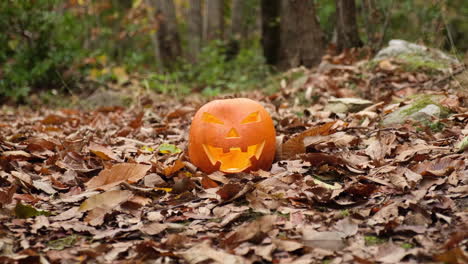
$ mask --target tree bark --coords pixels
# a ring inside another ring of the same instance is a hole
[[[223,18],[223,0],[205,0],[205,4],[204,6],[205,10],[204,15],[204,20],[203,37],[205,41],[209,42],[217,39],[222,40],[223,38],[224,27]]]
[[[265,59],[267,64],[274,65],[278,63],[279,50],[280,46],[280,14],[281,0],[261,0],[261,11],[262,23],[261,27],[262,35],[261,42]]]
[[[324,36],[316,17],[314,1],[310,0],[282,0],[281,27],[281,45],[278,65],[279,69],[284,70],[302,65],[308,67],[316,65],[321,61],[321,58],[325,51],[325,47]]]
[[[157,33],[159,44],[160,54],[163,65],[167,68],[172,68],[177,60],[179,59],[182,54],[180,39],[178,32],[176,17],[175,12],[175,8],[174,4],[172,0],[156,0],[155,3],[156,5],[159,23],[159,27]]]
[[[190,0],[189,6],[188,25],[188,36],[189,34],[188,43],[188,48],[189,52],[188,56],[190,61],[194,63],[197,61],[199,53],[201,49],[202,33],[202,25],[201,4],[201,0]]]
[[[160,51],[159,38],[158,40],[157,34],[150,34],[151,40],[153,45],[154,57],[155,61],[154,63],[156,67],[158,70],[162,68],[162,61]],[[153,25],[159,24],[158,23],[156,16],[157,12],[150,12],[153,11],[151,8],[147,8],[147,15],[149,22]],[[151,0],[145,0],[145,3],[148,7],[151,7],[155,5],[149,1]]]
[[[245,4],[246,4],[245,0],[232,0],[231,27],[231,38],[233,38],[237,40],[242,41],[242,39],[246,34],[246,21],[244,17],[245,13]]]
[[[356,9],[355,0],[335,0],[336,8],[336,22],[337,42],[336,40],[337,49],[340,53],[344,49],[349,49],[349,48],[362,46],[357,27],[356,14]]]

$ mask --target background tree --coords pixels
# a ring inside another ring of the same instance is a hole
[[[280,14],[281,0],[261,0],[262,32],[261,42],[265,59],[267,64],[274,65],[278,63],[279,50],[280,44]]]
[[[320,62],[321,58],[325,51],[324,35],[317,20],[315,8],[315,1],[291,0],[283,0],[281,4],[280,49],[278,65],[280,69],[285,70],[292,67],[296,67],[302,65],[308,67],[314,66]]]
[[[201,0],[190,0],[189,4],[188,25],[188,54],[189,60],[193,63],[197,61],[198,55],[200,51],[202,42],[202,5]]]
[[[336,43],[338,51],[354,47],[358,47],[362,45],[359,35],[357,24],[356,15],[356,5],[355,0],[335,0],[336,10],[336,28],[337,38]]]
[[[178,60],[182,54],[180,39],[177,26],[177,21],[176,19],[174,2],[171,0],[155,0],[155,3],[157,10],[159,24],[159,28],[157,32],[159,42],[160,56],[163,64],[166,68],[170,68],[174,66],[174,62]]]
[[[204,26],[203,31],[203,39],[208,42],[218,39],[221,40],[223,39],[224,29],[224,17],[223,19],[224,11],[223,13],[224,7],[224,0],[205,0],[204,10],[205,9],[203,16],[204,20],[203,22]]]
[[[248,3],[244,0],[232,0],[231,17],[231,28],[230,37],[242,42],[242,41],[246,36],[247,25],[246,20],[247,20],[245,16],[246,12],[246,7],[247,7],[246,3]]]

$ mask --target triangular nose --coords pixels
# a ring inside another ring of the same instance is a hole
[[[240,137],[238,133],[235,129],[236,128],[231,128],[231,129],[228,133],[226,137],[229,138],[236,138]]]

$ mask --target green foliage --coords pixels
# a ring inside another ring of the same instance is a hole
[[[405,249],[409,249],[414,248],[414,245],[410,243],[405,243],[401,244],[401,247]]]
[[[240,50],[239,54],[234,58],[228,58],[226,47],[222,41],[215,41],[203,49],[196,64],[184,63],[179,70],[173,71],[169,73],[152,73],[146,78],[144,82],[147,87],[158,92],[180,95],[188,94],[193,89],[201,91],[203,95],[210,97],[215,96],[222,92],[237,92],[249,89],[254,89],[261,88],[270,75],[270,68],[264,63],[258,40],[254,46]]]
[[[176,146],[172,144],[170,144],[164,143],[159,146],[159,152],[165,154],[176,154],[181,152],[182,150]]]
[[[380,244],[385,243],[387,240],[383,238],[375,236],[365,236],[364,238],[366,246],[372,246]]]
[[[214,89],[218,88],[222,90],[226,90],[236,92],[250,88],[256,88],[269,74],[269,68],[265,65],[258,42],[256,46],[245,49],[241,49],[238,55],[232,59],[227,58],[227,53],[226,46],[216,41],[203,49],[200,55],[200,61],[195,65],[186,64],[184,69],[187,73],[187,79],[191,82],[200,84],[207,89]]]
[[[81,52],[80,43],[76,37],[81,29],[81,25],[76,18],[67,12],[60,12],[60,0],[28,0],[18,1],[6,0],[0,2],[0,32],[6,32],[0,35],[0,79],[0,97],[5,96],[17,100],[24,99],[32,88],[54,87],[59,88],[70,82],[71,77],[64,77],[64,73],[73,62],[75,58],[79,57]]]
[[[77,243],[81,237],[77,235],[73,234],[66,237],[54,240],[49,241],[47,242],[47,246],[51,249],[58,250],[62,250],[66,248],[71,247]]]
[[[18,202],[16,205],[14,210],[16,217],[25,219],[28,218],[42,215],[49,216],[50,216],[50,212],[42,210],[39,210],[29,205],[21,204],[23,203]]]
[[[422,121],[424,122],[420,122],[420,125],[416,127],[416,131],[421,132],[419,131],[424,131],[425,127],[429,128],[433,133],[442,132],[445,127],[444,123],[438,122]]]

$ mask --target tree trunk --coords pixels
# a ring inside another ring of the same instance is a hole
[[[157,35],[158,34],[150,34],[151,40],[153,45],[154,57],[155,61],[154,63],[157,69],[161,69],[162,65],[162,61],[160,52],[160,48],[159,41]],[[156,13],[150,12],[153,11],[150,7],[154,6],[155,5],[149,1],[151,0],[146,0],[145,3],[148,6],[147,11],[147,16],[149,21],[151,25],[155,25],[158,24],[157,18],[155,17]]]
[[[316,17],[314,1],[310,0],[282,0],[281,27],[281,45],[278,65],[280,69],[284,70],[302,65],[308,67],[316,65],[321,61],[321,58],[325,51],[325,47],[324,36]]]
[[[231,38],[233,38],[237,40],[242,41],[242,38],[245,37],[246,29],[246,19],[244,18],[245,12],[246,4],[245,0],[232,0],[231,27]]]
[[[223,18],[223,0],[205,0],[205,4],[204,6],[205,10],[204,15],[204,20],[203,37],[205,41],[209,42],[216,39],[223,39],[223,31],[224,27]]]
[[[174,4],[172,0],[156,0],[156,5],[159,23],[159,27],[157,32],[159,43],[160,54],[164,67],[168,68],[172,68],[175,62],[179,59],[182,54],[180,39],[179,37],[175,12],[175,8]]]
[[[386,19],[381,11],[377,8],[377,4],[376,0],[362,0],[362,16],[364,19],[365,29],[367,37],[367,42],[370,47],[372,51],[377,51],[380,47],[383,40],[382,36],[379,32],[379,27],[386,27]]]
[[[337,49],[339,52],[343,50],[354,47],[358,47],[362,45],[357,28],[356,13],[356,9],[355,0],[336,0],[336,22],[337,42],[336,40]]]
[[[262,25],[261,29],[262,33],[262,38],[261,40],[264,56],[267,64],[274,65],[278,63],[279,50],[280,44],[280,22],[279,24],[280,14],[281,0],[261,0],[261,9]]]
[[[189,6],[188,25],[188,34],[189,36],[188,41],[189,59],[192,63],[196,62],[201,48],[202,28],[201,2],[201,0],[190,0]]]

